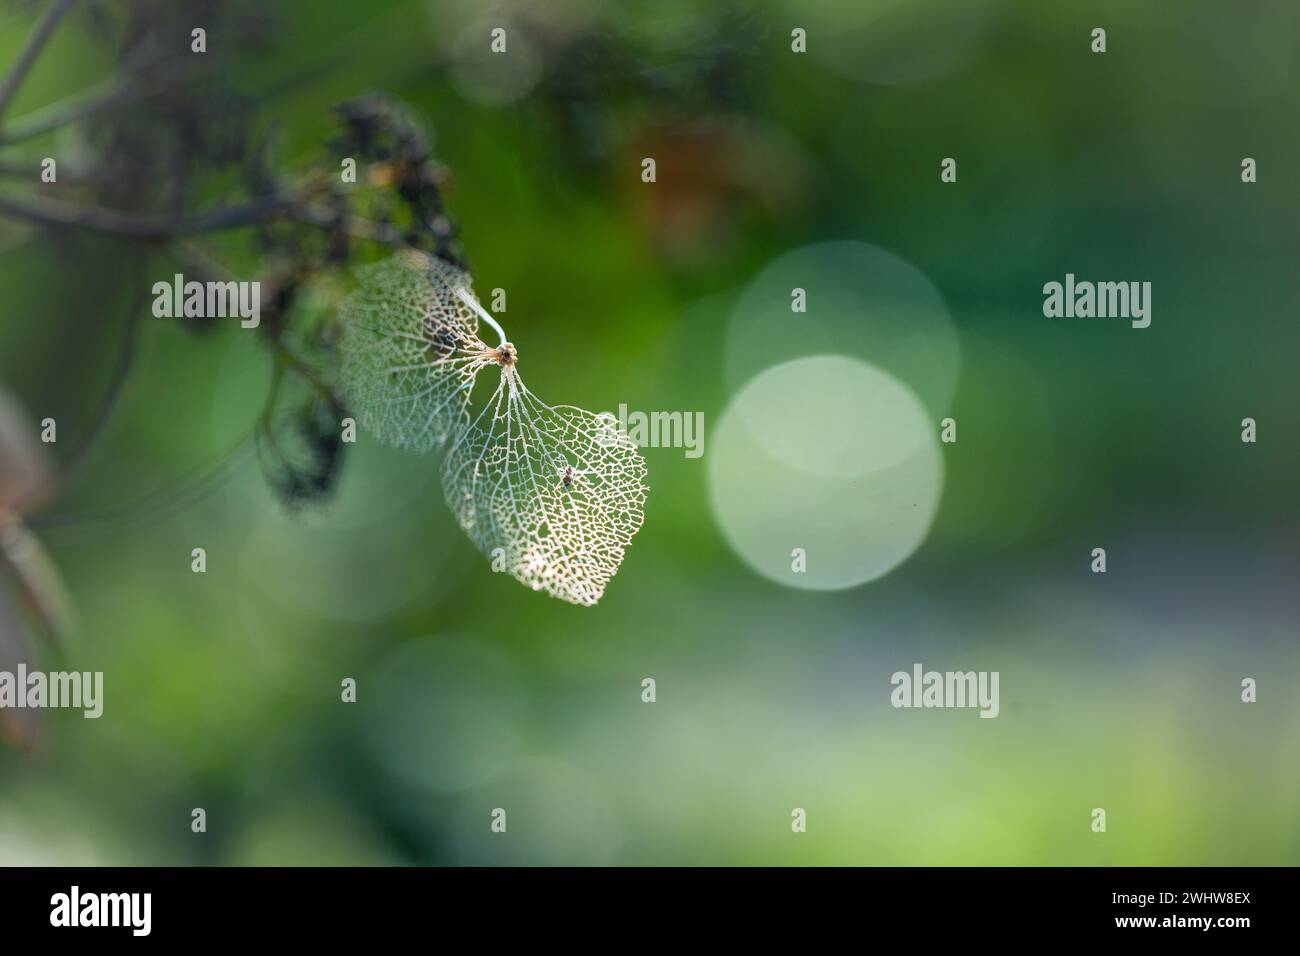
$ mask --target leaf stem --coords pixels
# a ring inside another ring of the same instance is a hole
[[[494,318],[484,309],[473,295],[466,289],[462,288],[457,290],[457,297],[474,311],[476,315],[493,329],[497,334],[501,345],[506,344],[506,336],[502,328]]]

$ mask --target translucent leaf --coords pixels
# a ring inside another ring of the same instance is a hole
[[[481,308],[464,273],[441,261],[410,251],[364,271],[360,288],[345,307],[343,340],[345,384],[360,422],[390,444],[422,451],[451,441],[442,468],[445,500],[472,542],[491,559],[494,570],[505,570],[525,584],[575,604],[592,605],[600,599],[643,519],[645,461],[611,416],[599,416],[572,406],[548,407],[529,392],[518,375],[516,351],[494,319]],[[478,373],[488,365],[498,368],[497,389],[479,412],[471,413],[470,398]],[[477,336],[480,319],[497,333],[501,344],[490,348]]]
[[[479,340],[476,314],[469,302],[469,276],[441,260],[417,252],[403,252],[360,270],[360,286],[343,306],[342,385],[351,407],[363,427],[388,444],[421,452],[440,446],[467,424],[469,395],[478,369],[495,362],[495,351]]]
[[[643,520],[645,461],[611,415],[598,416],[573,406],[549,407],[529,393],[512,364],[503,366],[497,390],[477,418],[450,444],[443,466],[444,498],[473,543],[524,584],[575,604],[591,606],[600,599]]]

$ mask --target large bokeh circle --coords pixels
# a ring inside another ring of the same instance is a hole
[[[773,366],[752,379],[733,398],[714,430],[709,455],[709,488],[714,514],[731,548],[759,574],[789,586],[819,591],[848,588],[879,578],[906,560],[926,538],[942,493],[943,467],[937,439],[938,425],[910,389],[881,369],[851,358],[829,355],[803,358]]]

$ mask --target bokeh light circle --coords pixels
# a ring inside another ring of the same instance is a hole
[[[764,268],[735,303],[727,331],[724,365],[728,383],[735,388],[772,364],[804,356],[839,354],[866,360],[909,384],[933,415],[946,414],[960,370],[960,344],[948,307],[930,279],[914,266],[886,250],[858,241],[827,241],[804,246],[783,255]],[[794,311],[794,290],[804,290],[803,311]]]
[[[460,35],[455,45],[451,67],[451,78],[456,89],[469,100],[491,106],[499,106],[515,102],[530,93],[539,81],[544,67],[543,56],[526,29],[519,24],[505,21],[492,16],[485,16],[467,27]],[[505,30],[506,53],[493,52],[492,45],[495,30]]]
[[[714,429],[709,456],[709,486],[713,512],[731,548],[757,572],[770,579],[799,589],[826,590],[849,588],[879,578],[906,560],[926,538],[942,494],[943,466],[937,439],[938,425],[911,390],[880,368],[845,356],[824,355],[798,359],[769,368],[745,385],[734,397]],[[797,571],[796,549],[802,549],[805,568]]]

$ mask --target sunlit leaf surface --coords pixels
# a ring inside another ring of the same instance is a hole
[[[508,341],[491,348],[478,337],[478,318],[498,329],[473,296],[468,277],[445,263],[422,255],[403,253],[363,273],[361,288],[345,308],[344,376],[360,422],[389,444],[421,451],[448,443],[442,471],[445,500],[465,532],[497,570],[508,571],[522,583],[572,603],[590,606],[599,601],[643,519],[645,461],[611,415],[597,415],[573,406],[547,406],[527,389],[518,373],[516,348]],[[497,369],[497,389],[480,409],[471,409],[470,398],[478,373],[490,365]]]

